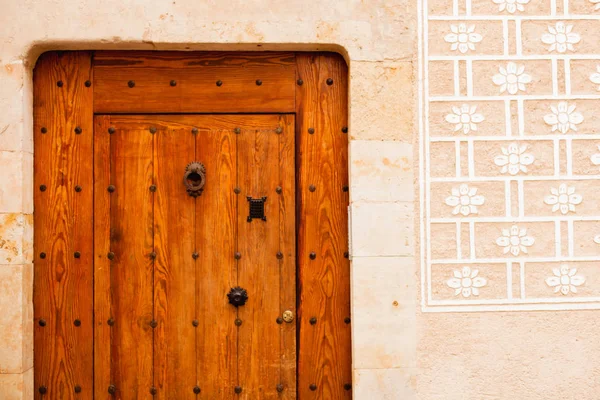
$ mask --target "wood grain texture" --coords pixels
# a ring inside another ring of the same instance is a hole
[[[350,290],[349,261],[343,256],[348,250],[347,217],[348,195],[342,188],[348,185],[347,153],[348,139],[342,128],[347,125],[347,70],[345,62],[339,55],[320,53],[298,53],[297,58],[297,77],[305,82],[297,88],[297,119],[296,123],[298,176],[297,188],[298,210],[298,257],[300,302],[299,325],[298,395],[302,399],[351,399],[351,392],[343,387],[351,382],[351,356],[350,325],[343,320],[350,315]],[[310,324],[310,318],[316,318],[316,324]],[[308,132],[309,128],[315,129],[313,135]],[[326,82],[330,77],[333,81],[331,85]],[[316,385],[316,390],[311,390],[310,385]],[[310,256],[311,252],[315,254],[314,261]],[[314,184],[315,191],[308,189]]]
[[[125,129],[115,121],[110,121],[117,131],[110,136],[111,154],[111,184],[117,188],[111,195],[111,206],[110,215],[111,225],[110,246],[115,256],[111,264],[111,291],[112,307],[115,323],[112,328],[111,349],[111,363],[112,383],[116,385],[117,390],[115,398],[122,400],[142,398],[148,395],[153,383],[153,330],[150,323],[153,318],[154,267],[150,254],[153,250],[153,212],[154,200],[149,188],[153,181],[153,136],[148,129]]]
[[[253,55],[246,53],[148,52],[96,52],[94,59],[94,113],[186,113],[235,112],[294,112],[295,65],[293,53],[259,53]],[[129,87],[129,81],[135,82],[135,86]],[[257,80],[262,81],[261,85],[257,85]],[[219,87],[217,81],[222,83]]]
[[[93,239],[92,209],[93,172],[91,160],[93,151],[92,90],[83,84],[91,77],[91,55],[87,52],[54,52],[41,55],[34,71],[34,180],[35,184],[34,205],[34,263],[34,365],[35,397],[40,398],[39,386],[47,387],[46,399],[93,399]],[[75,394],[75,386],[81,386],[81,393]],[[76,126],[81,128],[81,134],[75,134]],[[40,326],[40,320],[45,320],[46,326]],[[78,184],[82,189],[79,193],[75,189]],[[41,185],[47,186],[45,191],[40,190]],[[75,252],[79,252],[80,258],[75,258]],[[82,323],[76,327],[75,319]],[[42,127],[48,132],[42,134]]]

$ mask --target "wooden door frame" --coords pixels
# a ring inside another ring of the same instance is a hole
[[[53,198],[49,196],[64,196],[62,192],[36,190],[56,182],[56,176],[40,174],[48,160],[38,156],[44,147],[71,148],[80,153],[71,160],[55,160],[60,166],[73,169],[72,176],[62,181],[85,188],[93,188],[93,170],[85,153],[91,151],[93,115],[97,113],[296,113],[296,144],[298,320],[298,398],[314,398],[315,392],[327,398],[351,397],[350,290],[350,269],[348,255],[348,69],[343,57],[335,53],[258,52],[253,53],[223,52],[77,51],[44,53],[38,60],[34,73],[34,158],[35,205],[38,210],[59,199],[75,203],[61,210],[71,226],[64,249],[70,255],[80,247],[91,251],[64,264],[75,268],[82,259],[92,263],[93,235],[76,225],[75,215],[86,215],[93,209],[88,197]],[[34,292],[35,344],[38,349],[45,347],[43,319],[51,327],[72,327],[75,314],[90,315],[91,298],[81,306],[85,309],[59,315],[65,320],[47,322],[49,311],[38,309],[43,293],[52,292],[50,279],[39,274],[42,267],[48,268],[52,257],[41,257],[55,238],[42,232],[48,217],[35,212],[35,255]],[[87,390],[93,383],[86,368],[91,366],[89,341],[77,335],[69,344],[75,350],[60,357],[71,360],[79,357],[75,369],[81,370],[80,384]],[[34,355],[36,392],[44,385],[44,365],[53,361],[41,357],[39,349]],[[68,288],[73,295],[89,296],[90,269],[79,276],[83,286]],[[72,108],[60,108],[57,99],[68,101]],[[100,301],[104,288],[95,288],[96,301]],[[84,320],[81,325],[88,334],[93,326]]]

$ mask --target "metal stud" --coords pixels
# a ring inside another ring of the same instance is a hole
[[[47,188],[47,186],[43,184],[41,185],[40,185],[39,189],[41,190],[39,191],[45,192]]]
[[[241,188],[239,187],[235,187],[234,189],[234,193],[236,194],[240,194],[241,192]]]
[[[156,192],[157,188],[157,186],[153,184],[154,185],[150,185],[149,190],[152,192]]]
[[[277,252],[276,255],[277,259],[283,259],[283,253],[281,252]]]
[[[85,82],[85,86],[87,87],[91,87],[92,83],[90,80],[86,80]]]
[[[234,390],[236,394],[238,394],[242,393],[242,387],[240,386],[236,386]]]
[[[316,188],[314,185],[310,185],[309,187],[309,191],[311,192],[315,192]]]
[[[347,252],[344,252],[344,258],[348,259],[349,257],[349,252],[345,251]]]
[[[45,252],[41,252],[39,256],[40,256],[41,259],[45,259],[46,258],[46,254]]]
[[[79,251],[75,251],[77,252],[74,252],[74,258],[79,259],[81,257],[81,253]]]
[[[78,128],[77,126],[74,130],[74,132],[77,134],[81,134],[82,132],[82,128],[78,126]]]
[[[240,252],[236,252],[234,255],[234,258],[237,260],[241,259],[241,254]]]
[[[275,131],[277,134],[281,134],[283,132],[283,128],[281,127],[277,127]]]
[[[113,260],[115,258],[115,254],[113,252],[109,252],[108,254],[107,252],[107,257],[109,260]]]
[[[80,192],[82,191],[82,187],[80,185],[76,185],[78,186],[75,186],[75,190],[76,192]]]
[[[235,134],[239,134],[241,133],[241,129],[239,127],[235,127],[237,128],[234,128],[234,132]]]
[[[177,85],[177,81],[175,80],[171,80],[170,82],[170,86],[171,86],[173,87]]]
[[[39,326],[44,327],[45,327],[47,323],[46,324],[46,320],[42,319],[41,318],[38,322]]]
[[[350,324],[351,320],[351,319],[350,317],[346,317],[345,319],[344,317],[344,321],[346,324]]]
[[[151,252],[149,255],[150,259],[154,259],[152,260],[156,259],[157,255],[156,252]]]
[[[108,133],[110,134],[114,134],[116,130],[115,128],[111,126],[111,127],[108,128]]]
[[[346,383],[345,385],[344,383],[344,388],[347,392],[348,391],[352,389],[352,385],[350,383]]]
[[[315,130],[315,129],[311,127],[311,128],[308,129],[308,133],[310,134],[314,134]]]
[[[311,260],[315,260],[316,258],[316,254],[315,252],[311,252],[309,255],[309,257]]]
[[[195,386],[193,389],[193,392],[196,394],[200,394],[201,390],[199,386]]]
[[[79,319],[75,319],[74,322],[74,326],[79,327],[81,326],[81,321]]]
[[[112,385],[109,385],[108,389],[108,393],[112,395],[114,395],[116,393],[116,389],[117,390],[115,385],[114,384],[110,384]]]
[[[349,187],[346,185],[345,184],[342,188],[343,192],[347,192],[349,191]]]
[[[40,386],[38,390],[41,395],[43,395],[47,393],[47,387],[45,386]]]
[[[131,80],[128,81],[128,85],[131,89],[132,88],[135,86],[135,81]]]
[[[198,327],[199,326],[199,322],[198,320],[194,320],[193,319],[192,324],[194,327]]]
[[[312,391],[316,391],[317,387],[317,385],[315,384],[310,384],[309,389]]]
[[[195,135],[198,134],[198,128],[194,128],[196,127],[192,128],[191,132]]]
[[[276,188],[276,192],[277,194],[281,194],[282,192],[282,188],[281,186],[277,186]]]
[[[278,325],[279,324],[282,324],[283,322],[283,318],[281,317],[277,317],[276,321]]]
[[[149,391],[150,391],[150,394],[154,396],[155,395],[156,395],[158,391],[157,390],[155,387],[151,387]]]
[[[344,133],[348,133],[348,127],[344,126],[343,128],[342,126],[342,132]]]
[[[297,81],[297,85],[302,86],[304,82],[303,81],[302,79],[298,79]]]
[[[60,80],[58,81],[57,82],[57,86],[59,87],[63,87],[63,82],[64,81]]]
[[[116,189],[117,188],[113,185],[109,185],[107,188],[107,189],[109,193],[113,193]]]
[[[234,322],[237,327],[238,325],[238,327],[242,325],[242,320],[238,318],[236,318]]]
[[[315,317],[311,317],[309,321],[309,322],[311,325],[315,325],[317,322],[317,318]]]
[[[74,392],[77,393],[81,393],[82,389],[81,386],[77,385],[74,388]]]
[[[149,324],[152,328],[156,328],[158,326],[158,322],[155,320],[151,320]]]
[[[152,134],[155,134],[157,130],[157,128],[153,126],[149,128],[149,132]]]
[[[113,318],[109,318],[107,321],[107,324],[110,326],[114,326],[115,320]]]
[[[256,84],[257,86],[261,86],[262,84],[262,80],[258,79],[257,81],[256,79]]]
[[[223,82],[221,80],[217,80],[219,81],[216,81],[216,86],[218,86],[218,87],[222,86]]]
[[[282,391],[283,393],[284,388],[285,387],[281,384],[278,384],[276,387],[277,392],[281,393]]]
[[[42,127],[41,129],[41,133],[44,134],[48,133],[47,132],[47,128],[46,127]]]
[[[199,258],[199,253],[195,252],[192,254],[192,258],[195,260]]]
[[[328,78],[326,81],[327,85],[331,86],[332,84],[333,86],[333,80],[332,78]]]

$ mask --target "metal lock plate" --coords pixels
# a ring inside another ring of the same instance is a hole
[[[284,310],[282,317],[285,322],[288,323],[292,322],[294,319],[294,315],[292,311],[290,310],[286,310],[285,312]]]

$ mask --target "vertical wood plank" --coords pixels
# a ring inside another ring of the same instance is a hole
[[[348,185],[347,160],[348,139],[342,128],[347,125],[347,70],[344,60],[338,55],[297,53],[297,77],[305,83],[297,88],[296,104],[297,108],[298,177],[297,194],[299,211],[298,250],[300,309],[298,392],[301,399],[332,398],[338,399],[351,398],[351,391],[345,388],[351,381],[351,358],[350,325],[343,321],[350,316],[350,293],[349,262],[343,255],[348,251],[347,216],[348,197],[343,187]],[[314,134],[309,133],[310,128],[314,129]],[[316,322],[311,324],[312,317]]]
[[[196,199],[196,242],[198,257],[196,261],[196,318],[199,324],[196,329],[197,347],[196,351],[198,384],[201,390],[198,399],[232,399],[233,389],[237,382],[237,329],[234,323],[236,316],[236,309],[228,304],[226,295],[236,281],[236,269],[234,255],[236,248],[236,214],[238,196],[234,193],[237,177],[236,164],[237,160],[236,145],[236,136],[233,132],[233,126],[221,123],[218,127],[214,125],[212,117],[195,117],[194,122],[199,130],[196,139],[196,160],[203,163],[206,169],[206,184],[202,195]]]
[[[158,391],[155,399],[196,399],[193,389],[196,384],[196,345],[195,328],[192,323],[196,318],[194,299],[196,294],[195,262],[192,256],[195,251],[195,199],[188,194],[182,180],[187,164],[195,160],[195,139],[190,126],[178,125],[168,122],[158,125],[149,120],[150,125],[157,126],[155,137],[154,177],[156,187],[154,213],[154,247],[157,255],[154,272],[154,317],[159,324],[154,331],[154,385]]]
[[[295,163],[295,120],[293,115],[282,115],[279,122],[283,132],[279,135],[279,185],[282,189],[280,195],[272,195],[277,200],[279,209],[279,241],[282,257],[279,261],[280,274],[280,313],[289,310],[294,313],[294,320],[290,323],[281,323],[281,375],[280,382],[284,388],[279,397],[285,399],[296,399],[296,327],[297,323],[296,296],[296,234]]]
[[[277,116],[248,116],[245,122],[252,127],[243,129],[238,136],[238,181],[242,196],[238,201],[238,250],[242,256],[238,263],[238,285],[247,290],[249,299],[246,305],[238,308],[238,315],[243,324],[238,327],[239,335],[239,385],[244,389],[240,397],[244,399],[259,399],[272,398],[277,395],[276,388],[280,383],[281,353],[281,329],[275,321],[281,314],[279,293],[281,289],[279,261],[276,256],[280,250],[279,235],[279,210],[277,198],[273,193],[280,180],[279,169],[279,136],[274,132],[279,124]],[[247,222],[249,211],[247,196],[254,198],[267,197],[265,208],[266,221],[258,219]],[[260,123],[253,124],[252,119],[261,120],[262,124],[270,123],[271,128],[260,128]]]
[[[116,398],[126,400],[146,397],[153,384],[153,330],[150,323],[153,318],[153,262],[149,254],[153,251],[153,199],[149,188],[153,179],[153,136],[148,129],[120,129],[118,121],[112,121],[116,131],[111,137],[111,183],[116,189],[111,195],[111,251],[114,255],[111,278],[112,306],[115,322],[112,328],[111,353],[112,380],[117,389]]]
[[[111,370],[110,366],[111,354],[111,328],[108,324],[108,320],[112,317],[111,310],[111,264],[107,256],[110,250],[110,194],[107,189],[110,184],[110,135],[108,131],[110,124],[110,116],[96,116],[94,120],[94,395],[94,399],[109,399],[108,387],[111,383]]]
[[[92,215],[93,174],[92,169],[93,145],[92,88],[86,87],[85,82],[91,79],[91,54],[87,52],[54,52],[41,55],[34,72],[34,180],[35,184],[34,207],[34,249],[35,253],[34,280],[34,367],[35,393],[39,397],[38,388],[44,386],[48,389],[44,399],[91,399],[93,395],[93,232]],[[75,394],[76,387],[81,389],[81,393]],[[47,189],[40,191],[42,184]],[[82,191],[75,191],[78,185]]]

